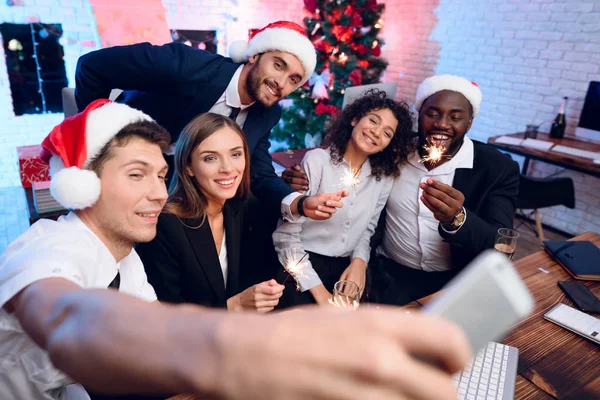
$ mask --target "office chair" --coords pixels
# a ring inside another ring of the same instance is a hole
[[[64,117],[67,118],[74,115],[78,113],[78,110],[75,98],[74,88],[64,87],[62,90],[62,97]],[[122,92],[122,90],[118,89],[112,89],[108,99],[115,101]]]
[[[541,242],[544,240],[541,218],[537,209],[559,205],[563,205],[571,209],[575,208],[575,198],[574,185],[572,179],[567,177],[553,178],[537,178],[521,175],[520,182],[518,200],[517,198],[516,209],[532,209],[535,216],[536,233]]]

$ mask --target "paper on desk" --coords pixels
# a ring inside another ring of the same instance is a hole
[[[593,152],[561,145],[557,145],[552,148],[553,152],[554,151],[580,157],[592,159],[592,160],[596,159],[600,159],[600,152]]]
[[[516,138],[508,136],[502,136],[495,139],[495,143],[498,144],[504,144],[516,146],[520,146],[523,141],[523,139]]]
[[[523,140],[522,144],[521,145],[525,147],[532,148],[540,150],[550,150],[550,149],[554,144],[553,142],[542,140],[528,138],[528,139]]]

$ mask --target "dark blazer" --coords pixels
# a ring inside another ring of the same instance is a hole
[[[148,114],[172,134],[172,141],[176,141],[182,129],[188,122],[201,113],[208,112],[224,92],[240,64],[234,62],[229,58],[192,48],[180,43],[171,43],[156,47],[147,42],[128,46],[119,46],[93,51],[79,58],[76,71],[76,86],[75,95],[79,111],[95,100],[108,97],[112,89],[117,88],[125,90],[119,100]],[[272,206],[279,207],[282,199],[293,191],[282,179],[277,176],[272,165],[272,159],[268,151],[270,131],[279,121],[282,108],[277,104],[268,108],[257,102],[250,107],[243,129],[247,139],[251,156],[252,193]]]
[[[453,235],[448,234],[439,227],[439,232],[443,239],[451,245],[451,253],[453,265],[458,268],[462,268],[485,249],[493,248],[498,228],[512,228],[515,211],[515,206],[519,189],[520,173],[518,164],[505,154],[486,144],[474,140],[474,160],[472,169],[457,169],[454,176],[453,187],[463,193],[465,199],[464,206],[466,210],[467,218],[462,227]]]
[[[136,250],[142,260],[149,282],[155,289],[158,300],[174,303],[193,303],[210,307],[225,308],[227,299],[239,292],[240,255],[243,218],[243,204],[235,199],[227,202],[223,210],[226,239],[228,268],[227,285],[226,289],[216,247],[208,220],[197,229],[191,228],[200,226],[201,219],[180,219],[174,215],[164,213],[160,215],[157,227],[157,234],[154,241],[136,244]]]

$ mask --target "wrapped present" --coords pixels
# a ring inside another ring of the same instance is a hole
[[[19,160],[20,174],[22,185],[25,188],[31,188],[33,182],[44,181],[50,180],[49,171],[49,165],[39,157],[42,149],[41,145],[32,145],[30,146],[23,146],[17,147],[17,151]]]

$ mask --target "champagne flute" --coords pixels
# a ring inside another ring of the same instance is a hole
[[[353,310],[357,309],[359,305],[360,297],[360,289],[359,285],[354,282],[346,280],[341,280],[336,282],[334,286],[333,297],[331,304],[337,307],[341,308],[345,308]]]
[[[499,228],[497,234],[494,249],[499,252],[504,254],[511,260],[513,259],[516,249],[517,241],[519,237],[519,233],[515,230],[506,228]]]

